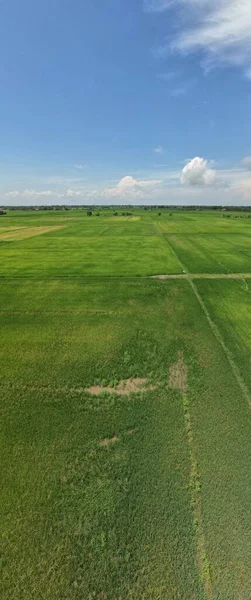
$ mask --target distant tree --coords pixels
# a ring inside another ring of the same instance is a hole
[[[160,213],[159,211],[158,216],[161,216],[161,212]]]
[[[172,213],[170,213],[169,216],[172,216]]]
[[[5,211],[1,210],[0,211],[0,216],[6,215],[7,213]]]
[[[113,214],[114,216],[118,216],[118,212],[114,212]]]
[[[98,213],[97,211],[96,216],[98,216],[99,218],[100,214],[99,211]]]
[[[87,211],[87,216],[92,216],[92,211],[90,210]]]

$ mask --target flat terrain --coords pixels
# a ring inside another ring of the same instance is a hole
[[[11,212],[0,218],[0,387],[1,391],[0,418],[1,486],[0,495],[1,545],[0,600],[250,600],[251,596],[251,310],[251,221],[246,214],[217,212],[161,211],[134,209],[131,216],[114,215],[112,210],[104,209],[88,218],[85,211]]]

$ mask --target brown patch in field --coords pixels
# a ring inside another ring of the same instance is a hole
[[[89,387],[86,391],[92,395],[98,396],[102,393],[106,392],[111,394],[124,395],[129,396],[131,392],[136,392],[134,393],[155,389],[156,386],[148,385],[148,380],[145,378],[133,378],[135,379],[130,379],[120,382],[116,387],[104,386],[97,386],[99,385]]]
[[[50,232],[55,231],[64,227],[63,225],[59,225],[55,226],[51,226],[29,227],[21,228],[18,230],[12,230],[8,232],[0,233],[0,240],[12,241],[17,240],[22,240],[27,238],[45,234]]]
[[[100,441],[99,445],[101,446],[99,447],[110,447],[108,446],[113,445],[119,441],[119,437],[115,436],[113,436],[113,437],[109,439],[109,438],[104,439]]]
[[[140,221],[141,219],[141,217],[140,216],[137,216],[133,217],[129,220],[132,221]]]
[[[184,361],[183,355],[183,351],[180,351],[178,357],[178,361],[171,366],[169,372],[169,387],[173,389],[179,389],[182,393],[186,393],[188,385],[187,382],[188,370],[187,366]]]

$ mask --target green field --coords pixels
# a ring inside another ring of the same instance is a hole
[[[0,219],[0,363],[1,411],[0,424],[1,470],[0,512],[1,530],[0,600],[251,600],[251,311],[251,219],[224,218],[221,212],[149,211],[134,208],[132,217],[113,216],[113,210],[103,209],[98,216],[87,217],[86,211],[10,211]]]

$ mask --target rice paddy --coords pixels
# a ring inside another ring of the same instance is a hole
[[[247,219],[225,219],[222,212],[150,211],[133,208],[133,216],[114,215],[110,208],[88,217],[85,211],[9,211],[0,224],[0,361],[1,543],[0,600],[251,600],[251,386],[250,363],[251,333],[250,301],[251,287],[251,221]]]

